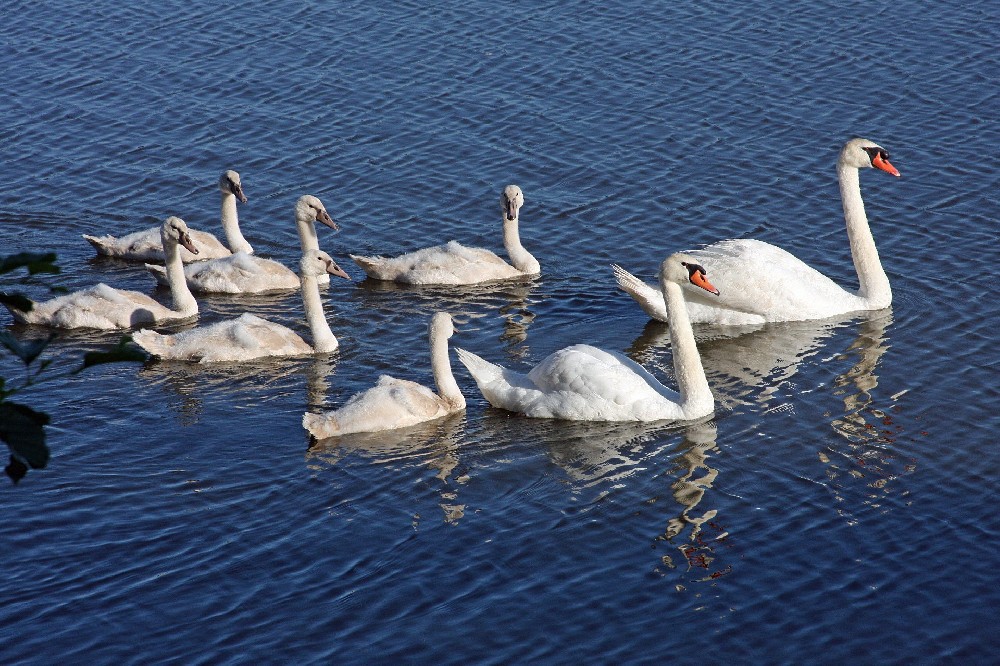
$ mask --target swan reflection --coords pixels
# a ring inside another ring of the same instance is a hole
[[[796,375],[803,360],[823,351],[826,340],[837,332],[860,321],[883,321],[892,314],[889,309],[871,313],[820,320],[774,323],[752,326],[727,327],[719,326],[695,326],[695,332],[704,368],[711,381],[717,404],[729,409],[758,402],[766,406],[779,397],[779,389]],[[625,353],[640,363],[659,364],[670,375],[669,358],[664,359],[661,350],[669,345],[669,330],[666,324],[651,320]]]
[[[459,462],[458,449],[466,428],[466,414],[462,412],[405,428],[369,433],[355,433],[313,441],[306,454],[306,460],[310,469],[317,471],[333,466],[348,456],[357,455],[370,459],[373,464],[418,463],[436,471],[435,476],[442,484],[439,504],[446,522],[455,524],[464,516],[465,506],[459,502],[458,488],[469,480],[463,475],[451,477]]]

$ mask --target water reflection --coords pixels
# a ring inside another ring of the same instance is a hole
[[[681,554],[662,555],[655,570],[663,575],[685,563],[685,573],[697,575],[696,580],[715,580],[731,571],[731,566],[719,566],[715,551],[718,546],[727,542],[728,534],[721,526],[717,509],[701,507],[702,502],[718,477],[719,470],[709,464],[709,458],[718,454],[716,422],[710,418],[690,423],[585,423],[562,421],[542,421],[536,433],[547,446],[551,460],[566,472],[573,481],[576,489],[595,487],[601,489],[600,498],[623,486],[628,478],[663,465],[663,461],[671,461],[666,471],[651,476],[659,489],[667,478],[674,503],[660,510],[667,515],[664,530],[655,540],[666,543]],[[659,500],[649,500],[649,506],[662,507]],[[519,417],[513,420],[524,422],[538,421]]]
[[[844,413],[831,419],[830,424],[843,443],[839,445],[835,442],[817,452],[840,514],[852,524],[856,523],[855,504],[848,498],[861,492],[858,508],[884,512],[882,504],[892,489],[892,482],[916,470],[916,460],[911,457],[901,458],[897,441],[902,437],[913,437],[906,426],[904,407],[899,401],[908,391],[901,391],[887,397],[878,398],[874,391],[879,385],[878,367],[889,346],[886,333],[893,321],[890,311],[885,317],[868,319],[861,322],[856,340],[835,360],[854,362],[849,369],[835,378],[832,384],[834,395],[843,399]]]
[[[388,465],[403,462],[416,462],[436,471],[435,476],[441,483],[439,504],[446,522],[456,524],[464,516],[465,506],[459,502],[459,487],[469,481],[466,475],[451,477],[459,461],[458,448],[466,428],[466,416],[463,411],[442,418],[405,428],[373,433],[356,433],[314,441],[307,450],[306,461],[311,470],[318,471],[336,465],[339,461],[351,455],[358,455],[371,459],[371,463]]]
[[[891,317],[891,308],[873,313],[812,321],[772,323],[750,327],[722,327],[696,326],[695,331],[703,364],[719,405],[728,409],[755,403],[774,410],[773,400],[780,399],[779,389],[790,381],[803,361],[823,350],[826,340],[839,331],[858,322],[881,321]],[[669,345],[669,330],[666,324],[651,320],[625,353],[642,364],[660,365],[670,376],[672,371],[669,358],[664,358],[660,351]]]
[[[258,406],[277,401],[290,394],[300,392],[304,374],[311,396],[313,391],[326,393],[326,377],[334,373],[338,357],[335,353],[311,356],[262,358],[244,362],[203,364],[178,361],[148,361],[139,372],[139,376],[154,386],[162,387],[174,399],[170,406],[180,415],[182,425],[193,425],[200,420],[208,402],[230,410],[234,404],[243,407],[249,404]]]
[[[503,331],[498,339],[504,344],[509,357],[516,360],[528,357],[530,349],[526,344],[528,329],[537,314],[529,307],[545,300],[537,295],[538,283],[536,278],[527,277],[513,280],[456,287],[429,285],[408,285],[378,280],[366,279],[359,283],[354,298],[359,301],[359,313],[373,312],[407,316],[442,310],[451,313],[459,327],[462,322],[491,316],[498,311],[503,320]]]

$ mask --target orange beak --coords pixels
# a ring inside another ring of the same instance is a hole
[[[899,171],[887,160],[882,158],[878,153],[872,160],[872,165],[877,168],[886,172],[894,176],[899,177],[900,175]]]
[[[717,296],[720,294],[719,290],[714,287],[708,280],[703,272],[696,270],[690,277],[690,282],[695,285]]]

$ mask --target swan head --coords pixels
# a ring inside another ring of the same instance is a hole
[[[523,193],[517,185],[511,184],[504,189],[501,195],[501,204],[504,214],[506,220],[514,220],[518,219],[520,207],[523,205],[524,201]]]
[[[664,260],[660,267],[660,278],[662,283],[672,282],[683,285],[689,283],[717,296],[721,293],[714,287],[708,279],[706,270],[693,257],[680,253],[676,253]]]
[[[300,261],[300,275],[315,277],[326,274],[344,278],[350,280],[350,276],[344,271],[338,265],[327,253],[320,250],[311,250],[304,253]]]
[[[199,253],[189,233],[187,225],[181,218],[175,216],[171,216],[166,219],[161,228],[161,239],[165,248],[170,243],[175,245],[179,244],[193,254]]]
[[[241,203],[246,203],[247,199],[243,192],[241,185],[241,181],[239,173],[233,170],[227,170],[220,176],[219,183],[219,189],[224,194],[234,194]]]
[[[439,334],[447,338],[451,338],[455,331],[453,320],[450,314],[443,312],[436,312],[432,317],[429,326],[429,334],[432,339]]]
[[[900,173],[889,161],[889,156],[887,151],[877,144],[869,140],[861,138],[854,138],[847,142],[842,149],[837,163],[856,168],[877,168],[899,178]]]
[[[312,195],[303,195],[298,200],[296,204],[296,215],[297,219],[315,222],[319,222],[335,230],[339,230],[338,226],[328,213],[320,199]]]

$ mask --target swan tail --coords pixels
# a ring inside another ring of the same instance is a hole
[[[665,305],[661,291],[653,288],[617,264],[612,264],[611,267],[619,288],[630,295],[651,318],[661,321],[668,321]]]
[[[156,280],[159,285],[164,286],[169,286],[169,280],[167,276],[165,267],[160,265],[150,264],[144,264],[146,269]]]
[[[148,329],[142,329],[132,334],[132,340],[150,354],[159,358],[169,357],[173,342],[170,336],[164,335]]]
[[[317,439],[322,439],[340,434],[340,426],[335,417],[328,414],[306,413],[304,414],[302,421],[303,428],[307,430],[311,435]]]
[[[114,256],[117,254],[114,250],[112,244],[115,238],[111,236],[104,236],[100,237],[84,234],[81,236],[92,245],[99,255],[108,256]]]
[[[384,263],[387,259],[381,256],[364,256],[349,254],[350,258],[361,268],[363,269],[368,276],[379,279],[383,279],[383,267]]]
[[[457,347],[456,346],[455,351],[459,359],[467,369],[481,388],[503,378],[504,372],[504,368],[488,361],[473,353]]]

